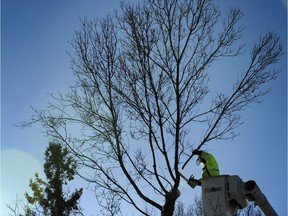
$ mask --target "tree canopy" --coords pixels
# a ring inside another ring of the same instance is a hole
[[[264,85],[277,77],[277,71],[271,66],[278,61],[282,53],[282,48],[278,36],[271,32],[262,35],[247,55],[245,45],[241,40],[244,27],[238,23],[243,15],[238,8],[231,8],[226,17],[222,16],[219,9],[212,0],[147,0],[137,4],[122,3],[121,11],[102,19],[89,20],[85,18],[81,19],[80,29],[76,31],[71,44],[74,50],[71,56],[72,69],[77,81],[66,94],[52,95],[53,101],[44,109],[34,109],[35,113],[30,122],[23,123],[23,127],[38,122],[46,129],[46,134],[69,149],[85,172],[79,171],[79,175],[97,187],[96,195],[100,203],[108,192],[114,199],[111,205],[124,201],[130,204],[143,215],[149,215],[147,208],[160,211],[162,215],[173,215],[180,179],[179,169],[187,163],[192,156],[192,149],[200,149],[213,140],[229,139],[237,136],[237,128],[241,123],[240,114],[250,103],[257,102],[269,91]],[[211,70],[214,63],[225,58],[236,58],[241,54],[246,54],[247,58],[243,65],[242,71],[231,85],[231,92],[217,92],[210,88]],[[48,171],[49,175],[62,177],[56,173]],[[107,208],[113,211],[113,215],[117,215],[115,208]],[[194,133],[200,129],[202,134]],[[64,175],[69,178],[69,172]]]

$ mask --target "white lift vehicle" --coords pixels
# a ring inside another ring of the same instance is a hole
[[[239,209],[245,208],[248,204],[248,201],[252,201],[257,204],[266,216],[277,216],[277,214],[268,201],[264,194],[260,190],[255,181],[251,180],[244,183],[241,178],[236,175],[231,176],[227,175],[221,175],[213,177],[200,179],[202,190],[202,203],[204,216],[221,216],[234,216],[238,208]],[[197,185],[191,185],[185,177],[181,173],[181,175],[188,183],[193,189]]]

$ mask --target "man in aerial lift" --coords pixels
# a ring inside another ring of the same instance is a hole
[[[206,178],[220,175],[218,164],[213,155],[208,153],[204,151],[197,150],[193,150],[193,155],[197,155],[199,156],[196,162],[196,163],[198,166],[202,163],[203,164],[202,173],[202,178]],[[194,179],[194,177],[193,174],[190,178],[189,177],[188,184],[194,188],[197,185],[201,186],[201,182],[198,180]]]
[[[206,152],[198,150],[194,150],[191,156],[188,161],[195,155],[199,156],[196,162],[197,165],[203,164],[202,179],[198,180],[194,179],[193,175],[188,179],[184,175],[179,172],[181,177],[194,189],[197,185],[202,187],[202,199],[203,215],[215,215],[216,211],[220,215],[230,216],[234,215],[238,209],[245,208],[249,202],[254,202],[262,210],[265,215],[274,216],[278,216],[276,212],[268,201],[264,194],[260,190],[255,181],[251,180],[244,182],[242,180],[238,175],[231,176],[227,175],[220,175],[218,165],[214,157],[210,154]],[[188,163],[186,162],[183,167]],[[216,176],[218,178],[212,178]]]

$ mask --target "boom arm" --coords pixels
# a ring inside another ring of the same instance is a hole
[[[273,216],[277,216],[277,214],[273,208],[270,204],[265,196],[260,190],[255,181],[251,180],[245,183],[245,188],[244,192],[246,197],[249,201],[253,201],[258,205],[265,215]]]

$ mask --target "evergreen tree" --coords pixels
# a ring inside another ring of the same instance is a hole
[[[49,144],[45,152],[44,172],[48,181],[46,182],[42,180],[36,172],[35,177],[35,181],[31,179],[29,185],[33,192],[33,195],[31,196],[26,193],[25,196],[29,204],[33,205],[34,207],[38,204],[43,210],[44,215],[59,216],[67,216],[79,211],[78,202],[82,194],[83,189],[77,189],[70,195],[64,195],[63,185],[67,185],[68,181],[73,180],[76,173],[76,163],[69,154],[68,150],[64,148],[59,144],[49,143]],[[28,208],[25,212],[29,215],[35,215],[34,211]]]

